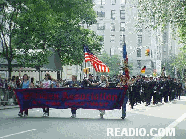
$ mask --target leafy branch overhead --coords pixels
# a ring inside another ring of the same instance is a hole
[[[101,44],[102,37],[98,36],[93,32],[87,29],[82,28],[78,25],[81,23],[85,23],[89,25],[96,23],[96,14],[93,8],[92,2],[81,0],[69,0],[71,1],[63,0],[36,0],[26,0],[28,1],[20,0],[2,0],[1,2],[0,0],[1,8],[0,14],[2,15],[1,30],[1,38],[3,41],[3,50],[1,53],[1,57],[5,58],[8,62],[9,68],[9,73],[11,73],[12,68],[11,64],[12,60],[17,60],[18,64],[23,66],[38,67],[38,64],[42,65],[48,63],[47,57],[51,55],[50,48],[54,49],[58,54],[61,60],[63,65],[81,64],[83,60],[83,45],[87,45],[93,51],[100,51],[102,45]],[[34,55],[29,53],[30,50],[36,50]]]

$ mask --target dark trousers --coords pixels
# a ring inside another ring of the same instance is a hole
[[[28,115],[28,109],[24,111],[24,112],[27,116]],[[20,111],[21,115],[22,113],[23,115],[23,111]]]
[[[151,97],[151,96],[150,92],[146,92],[145,95],[146,93],[146,104],[149,105],[150,105]]]
[[[71,112],[72,114],[76,114],[76,110],[78,109],[75,108],[71,108]]]
[[[163,93],[164,101],[166,104],[168,101],[168,91],[165,90]]]
[[[154,92],[153,97],[153,104],[156,104],[157,102],[157,93],[159,92]]]
[[[133,107],[135,102],[133,101],[135,101],[134,98],[134,92],[130,92],[129,95],[129,99],[132,109]]]
[[[143,91],[141,94],[141,100],[144,104],[145,100],[145,95]]]
[[[179,99],[180,101],[181,90],[178,90],[177,92],[177,96]]]
[[[49,107],[45,107],[47,108],[43,108],[43,112],[45,113],[49,113]]]
[[[136,102],[141,103],[141,100],[140,91],[136,91],[138,92],[135,92],[136,96],[136,100],[135,102],[136,104],[138,103]]]
[[[175,91],[172,91],[171,94],[171,100],[174,100],[175,96]]]

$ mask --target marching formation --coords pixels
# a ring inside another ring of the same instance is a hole
[[[138,77],[133,76],[129,82],[130,82],[129,89],[128,87],[129,95],[129,100],[132,110],[134,105],[134,104],[141,103],[141,102],[146,103],[146,106],[150,105],[152,99],[153,97],[153,103],[154,105],[158,103],[158,102],[163,103],[163,99],[166,104],[169,100],[170,102],[177,98],[177,99],[179,98],[180,99],[181,92],[183,91],[182,86],[182,82],[181,84],[180,80],[176,80],[175,78],[165,77],[160,77],[158,78],[137,76]]]

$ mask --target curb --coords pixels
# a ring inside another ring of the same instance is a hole
[[[0,109],[1,110],[10,109],[19,108],[19,106],[9,107],[4,106],[4,109],[3,107],[1,108]]]

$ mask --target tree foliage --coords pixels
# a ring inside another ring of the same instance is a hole
[[[139,0],[139,4],[138,8],[139,12],[139,16],[142,22],[146,22],[147,23],[152,27],[157,28],[155,27],[159,26],[163,27],[163,29],[165,28],[168,23],[169,25],[169,23],[174,27],[180,26],[183,23],[181,22],[185,22],[186,18],[186,2],[181,0]]]
[[[91,2],[82,0],[73,0],[69,1],[65,0],[26,0],[28,1],[20,0],[6,0],[8,1],[1,0],[1,13],[2,17],[1,28],[1,38],[3,41],[3,50],[1,54],[2,58],[4,58],[8,61],[9,77],[11,76],[12,66],[11,64],[12,60],[16,59],[18,63],[23,66],[32,67],[40,67],[44,64],[48,63],[47,57],[52,54],[49,48],[53,48],[59,55],[63,65],[81,64],[83,61],[83,45],[87,45],[93,51],[100,51],[102,45],[100,43],[102,37],[98,36],[92,31],[83,28],[79,26],[80,22],[84,22],[89,26],[94,23],[96,23],[96,14],[93,9],[93,5]],[[38,49],[43,50],[31,54],[29,50],[38,50]],[[19,53],[16,52],[19,50]]]
[[[105,74],[107,74],[111,77],[115,76],[113,75],[118,75],[120,70],[121,65],[120,67],[120,65],[121,61],[118,55],[113,55],[110,57],[107,53],[103,53],[100,57],[99,55],[99,58],[103,63],[107,65],[107,67],[109,67],[110,72],[109,73],[103,73]],[[102,73],[100,73],[102,74],[104,74]]]

